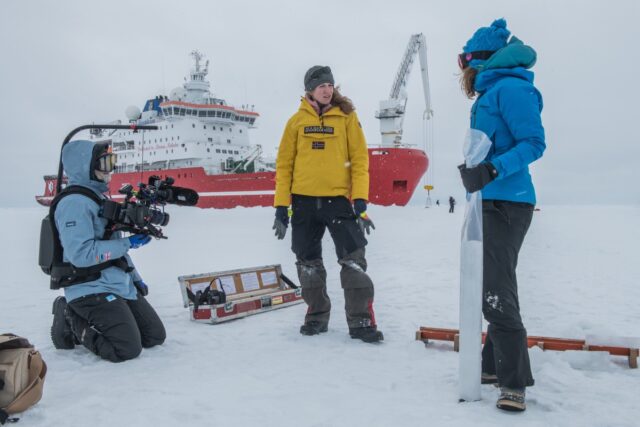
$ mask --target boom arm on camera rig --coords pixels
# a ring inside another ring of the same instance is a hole
[[[64,147],[71,139],[74,135],[81,131],[89,129],[91,130],[96,129],[111,129],[109,130],[126,129],[132,130],[135,132],[138,130],[157,130],[158,126],[147,125],[139,126],[134,124],[128,125],[97,125],[94,124],[90,125],[83,125],[71,131],[64,140],[61,147],[60,154],[55,194],[57,194],[61,191],[63,171],[62,156],[62,151]]]

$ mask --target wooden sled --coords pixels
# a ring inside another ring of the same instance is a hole
[[[528,336],[527,339],[529,348],[536,346],[544,350],[564,351],[569,350],[592,351],[605,351],[612,355],[621,356],[627,356],[629,367],[634,369],[638,368],[638,363],[639,349],[636,347],[630,347],[607,345],[600,345],[588,344],[586,340],[570,339],[536,336]],[[416,333],[416,340],[423,341],[426,345],[430,340],[445,341],[453,341],[454,345],[454,351],[459,351],[459,331],[456,329],[449,329],[425,327],[421,327]],[[487,333],[482,333],[483,344]]]

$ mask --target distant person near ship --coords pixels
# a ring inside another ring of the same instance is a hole
[[[292,249],[296,256],[296,263],[303,296],[308,308],[300,333],[304,335],[315,335],[328,331],[331,305],[326,286],[326,271],[323,264],[321,241],[327,227],[335,244],[338,262],[342,266],[340,276],[345,299],[345,308],[350,337],[367,342],[383,341],[383,333],[378,330],[373,310],[374,286],[366,271],[365,246],[367,242],[365,235],[375,228],[366,213],[369,187],[368,151],[361,125],[350,100],[340,94],[334,86],[334,78],[328,66],[314,66],[307,71],[304,78],[305,95],[302,99],[298,112],[289,119],[279,146],[276,168],[275,216],[274,227],[278,239],[284,239],[289,220],[288,205],[292,204]]]
[[[461,88],[470,99],[476,98],[471,110],[471,128],[484,132],[493,144],[485,161],[474,167],[459,166],[464,187],[470,193],[482,190],[483,209],[483,314],[488,323],[487,335],[482,352],[482,383],[498,383],[501,391],[496,407],[510,411],[525,411],[525,388],[534,384],[528,355],[527,334],[520,315],[516,274],[518,255],[531,221],[536,199],[528,165],[542,156],[545,149],[545,137],[540,115],[543,104],[541,94],[533,85],[534,73],[528,70],[536,63],[536,52],[515,37],[511,37],[505,19],[497,19],[491,26],[478,29],[464,47],[458,58],[461,74]]]
[[[454,196],[450,196],[449,199],[449,213],[454,213],[454,209],[456,202],[456,200],[452,197]]]

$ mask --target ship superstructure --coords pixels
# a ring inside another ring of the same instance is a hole
[[[147,100],[136,124],[141,125],[153,124],[160,127],[157,131],[138,132],[129,130],[115,132],[107,139],[103,133],[94,133],[92,137],[102,141],[107,140],[112,143],[113,150],[118,156],[117,174],[144,171],[157,171],[195,167],[202,167],[207,175],[248,172],[262,172],[273,170],[273,166],[261,162],[261,145],[250,145],[249,130],[254,127],[259,114],[244,108],[238,109],[228,105],[224,100],[213,96],[210,92],[210,84],[207,79],[209,62],[202,64],[202,55],[195,50],[192,54],[195,64],[188,79],[182,87],[172,90],[169,97],[160,96]]]

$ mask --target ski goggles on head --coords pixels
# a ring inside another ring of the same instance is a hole
[[[117,155],[113,153],[109,152],[105,152],[96,159],[95,170],[105,173],[111,173],[115,168],[117,160]]]
[[[467,52],[469,53],[464,52],[458,55],[458,64],[460,69],[464,69],[468,67],[471,61],[475,59],[480,60],[485,60],[491,57],[496,51],[475,51],[473,52]]]

